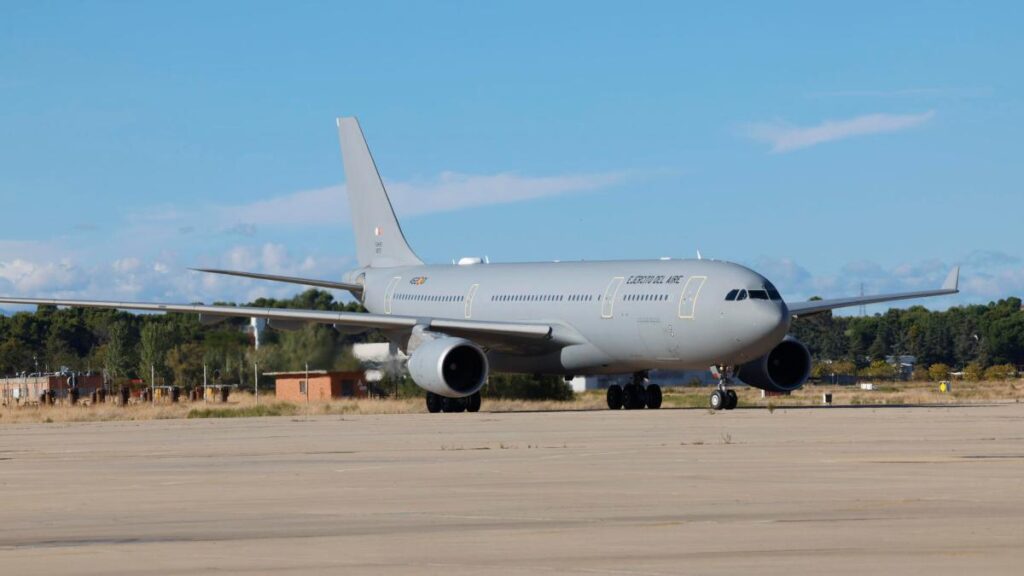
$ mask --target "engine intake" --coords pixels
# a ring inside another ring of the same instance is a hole
[[[740,366],[736,375],[748,385],[764,390],[778,392],[788,392],[800,388],[806,381],[810,375],[811,367],[811,357],[807,348],[792,336],[788,336],[766,355]]]
[[[479,391],[486,381],[488,375],[489,367],[486,355],[478,346],[466,339],[450,337],[439,337],[420,344],[412,353],[408,362],[408,368],[413,381],[423,389],[450,398],[467,397]]]

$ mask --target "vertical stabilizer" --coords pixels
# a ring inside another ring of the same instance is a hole
[[[380,267],[414,266],[424,264],[411,249],[405,239],[358,122],[355,117],[342,117],[337,120],[347,187],[359,266]]]

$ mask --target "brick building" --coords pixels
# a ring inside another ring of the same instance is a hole
[[[365,377],[365,373],[361,371],[351,372],[316,370],[307,371],[265,373],[264,375],[275,377],[275,397],[279,400],[298,403],[306,402],[308,390],[308,401],[322,401],[343,398],[362,398],[368,396],[368,388]]]
[[[53,391],[55,400],[67,398],[69,390],[73,386],[78,389],[80,398],[86,398],[93,392],[102,388],[104,383],[102,375],[92,375],[78,374],[73,376],[65,374],[48,374],[6,378],[0,379],[0,404],[14,404],[39,401],[42,394],[48,391]]]

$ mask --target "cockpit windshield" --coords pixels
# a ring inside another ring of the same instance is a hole
[[[762,300],[781,301],[782,299],[780,294],[774,286],[770,283],[766,283],[762,289],[734,289],[728,292],[725,298],[726,301],[742,301],[748,298],[756,300]]]

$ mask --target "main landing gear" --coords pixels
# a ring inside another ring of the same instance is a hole
[[[728,384],[732,382],[728,370],[724,370],[714,365],[711,369],[712,373],[718,380],[718,388],[710,395],[710,407],[714,410],[731,410],[735,409],[738,403],[738,398],[735,391],[727,388]]]
[[[431,392],[426,392],[426,405],[429,413],[448,412],[454,413],[465,412],[479,412],[482,403],[479,391],[465,398],[447,398]]]
[[[607,389],[607,402],[609,409],[616,410],[623,408],[628,410],[648,408],[657,410],[661,407],[663,398],[660,386],[656,384],[646,384],[646,373],[641,372],[633,374],[633,382],[624,386],[612,385]]]

